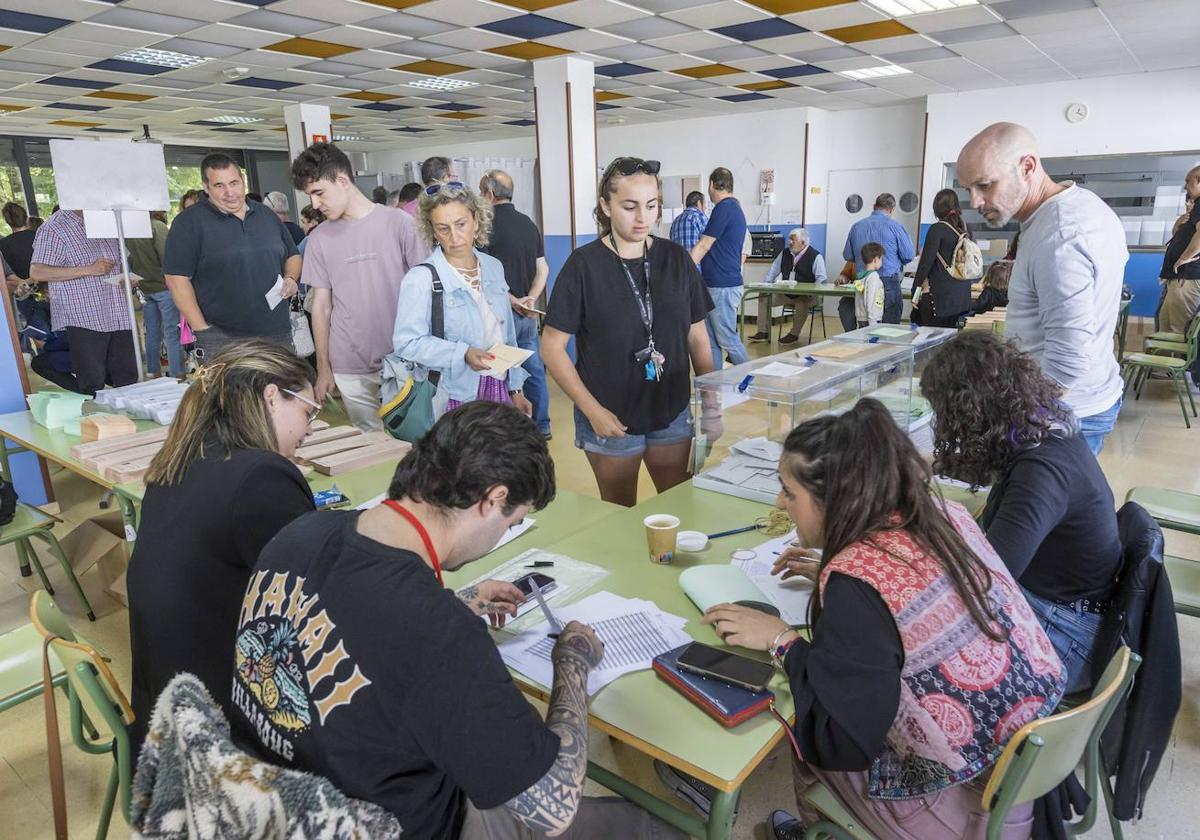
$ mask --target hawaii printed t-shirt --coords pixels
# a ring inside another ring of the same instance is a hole
[[[238,623],[232,696],[234,737],[265,760],[322,775],[349,796],[379,804],[397,817],[406,838],[458,839],[468,798],[480,810],[499,807],[537,782],[555,762],[560,743],[511,681],[485,626],[452,592],[439,584],[433,572],[418,555],[381,544],[357,533],[358,511],[307,514],[281,531],[263,551],[247,588]]]

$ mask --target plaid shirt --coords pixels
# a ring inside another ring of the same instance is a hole
[[[690,251],[696,245],[708,223],[708,219],[706,215],[695,207],[689,207],[673,221],[670,232],[670,238],[675,242]]]
[[[111,285],[96,275],[89,275],[72,280],[48,282],[53,330],[58,331],[70,326],[101,332],[113,332],[132,328],[122,284]],[[52,215],[37,231],[34,243],[32,263],[58,267],[79,267],[89,265],[99,258],[108,258],[114,265],[112,273],[120,273],[120,256],[118,239],[87,239],[82,215],[68,210],[60,210]]]

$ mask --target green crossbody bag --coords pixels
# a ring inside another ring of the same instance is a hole
[[[395,397],[380,407],[379,415],[387,432],[395,438],[413,443],[425,435],[435,422],[433,405],[440,379],[440,371],[431,370],[424,381],[416,381],[411,375]],[[444,313],[442,281],[433,265],[425,263],[421,264],[430,270],[432,277],[432,293],[430,319],[432,336],[444,339]]]

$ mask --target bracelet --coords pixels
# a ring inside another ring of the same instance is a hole
[[[770,644],[767,649],[770,652],[777,650],[781,638],[788,633],[791,632],[791,628],[789,627],[781,631]]]

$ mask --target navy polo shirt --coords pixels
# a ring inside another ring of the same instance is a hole
[[[737,200],[731,196],[720,201],[714,207],[702,235],[713,237],[715,241],[701,262],[700,267],[704,281],[710,287],[735,287],[743,284],[742,267],[742,254],[747,228],[745,215]]]
[[[167,237],[163,262],[163,274],[190,277],[199,306],[209,324],[232,335],[242,337],[274,337],[290,333],[289,306],[283,303],[271,310],[264,298],[283,270],[285,261],[298,252],[291,234],[273,211],[254,201],[247,201],[244,220],[223,211],[203,197],[199,202],[178,215],[171,226]]]

